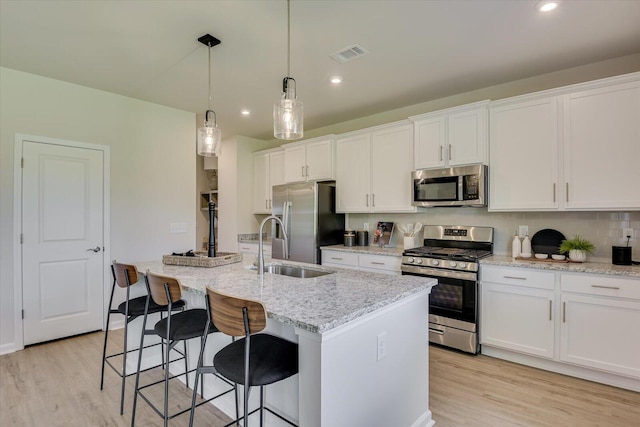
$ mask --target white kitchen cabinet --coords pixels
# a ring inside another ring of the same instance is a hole
[[[528,271],[499,267],[487,267],[483,266],[481,284],[480,341],[482,345],[492,346],[550,359],[554,358],[554,323],[555,319],[554,273]]]
[[[417,116],[409,117],[414,122],[415,142],[415,169],[433,168],[487,162],[487,107],[489,100]]]
[[[520,98],[516,101],[492,104],[489,113],[490,123],[489,198],[489,211],[538,210],[555,210],[558,206],[559,189],[558,168],[558,145],[559,141],[558,118],[558,96],[552,96],[539,99]]]
[[[279,185],[284,183],[284,151],[279,149],[254,153],[254,173],[253,212],[256,214],[270,214],[272,206],[272,186]]]
[[[636,81],[566,94],[563,99],[564,123],[564,157],[565,201],[566,209],[590,210],[623,209],[640,209],[640,191],[637,186],[640,181],[640,81]]]
[[[284,145],[284,178],[287,183],[299,182],[317,180],[330,180],[335,179],[335,139],[332,135]]]
[[[560,360],[574,364],[628,376],[640,379],[640,280],[613,278],[591,275],[581,275],[561,274],[561,301]]]
[[[238,253],[249,256],[257,256],[259,252],[259,244],[251,242],[238,242]],[[265,241],[263,244],[263,252],[266,257],[271,257],[272,252],[271,241]]]
[[[342,213],[359,212],[415,212],[416,208],[411,205],[411,196],[410,175],[413,168],[413,128],[409,122],[404,121],[373,128],[339,137],[336,148],[336,175],[337,211]]]
[[[346,268],[363,271],[375,272],[385,274],[396,275],[401,274],[401,255],[396,256],[370,254],[322,249],[322,266]]]

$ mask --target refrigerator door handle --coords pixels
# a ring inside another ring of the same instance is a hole
[[[285,201],[283,204],[283,218],[284,232],[286,236],[290,237],[290,227],[289,220],[290,214],[291,202]],[[289,259],[289,250],[290,246],[289,239],[282,239],[283,253],[283,259]]]

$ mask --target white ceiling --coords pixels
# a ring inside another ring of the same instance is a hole
[[[640,52],[640,0],[563,0],[558,10],[544,15],[535,10],[536,0],[293,0],[291,4],[291,68],[298,87],[298,99],[304,102],[306,130],[522,78]],[[209,32],[223,42],[213,49],[213,105],[223,137],[238,134],[272,140],[272,105],[280,96],[282,78],[286,75],[286,0],[213,0],[209,1],[171,0],[0,0],[0,65],[202,114],[207,108],[207,48],[196,39]],[[371,53],[354,61],[340,64],[328,56],[357,42]],[[327,78],[335,74],[345,77],[341,87],[332,87]],[[252,110],[249,118],[239,115],[243,107]]]

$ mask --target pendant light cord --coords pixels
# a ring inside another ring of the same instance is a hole
[[[287,77],[290,77],[290,24],[290,0],[287,0]]]
[[[211,47],[212,49],[211,44],[209,44],[208,51],[208,110],[211,110]]]

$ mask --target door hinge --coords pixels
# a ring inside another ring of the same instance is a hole
[[[21,232],[20,237],[20,244],[23,244],[24,240],[24,236]]]
[[[24,168],[24,158],[21,158],[21,168]]]
[[[25,317],[25,313],[24,309],[22,310],[21,311],[21,316],[23,320]]]

